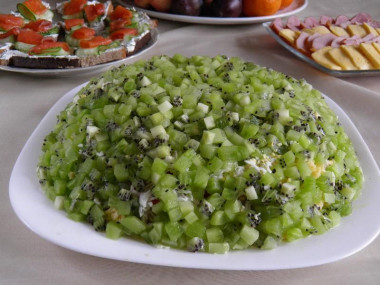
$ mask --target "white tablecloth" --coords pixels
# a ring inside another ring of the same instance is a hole
[[[14,162],[30,134],[51,106],[63,95],[71,89],[90,78],[86,75],[68,78],[50,77],[43,78],[7,72],[0,72],[0,128],[1,132],[0,145],[1,152],[0,163],[0,284],[177,284],[349,284],[380,284],[380,239],[378,238],[367,247],[355,255],[334,263],[309,268],[273,271],[228,271],[185,269],[155,266],[108,260],[73,252],[45,241],[31,231],[16,217],[10,205],[8,193],[8,184]],[[378,165],[380,164],[380,111],[380,84],[379,77],[338,79],[320,72],[297,59],[279,45],[269,36],[261,25],[231,26],[191,25],[159,21],[160,36],[158,45],[140,58],[147,58],[155,54],[172,54],[178,52],[188,55],[196,54],[240,56],[245,59],[281,71],[297,78],[304,78],[316,88],[322,91],[340,105],[351,118],[361,133],[372,152]],[[360,11],[365,11],[380,20],[380,6],[378,0],[363,1],[341,0],[309,0],[309,5],[299,16],[304,16],[325,14],[333,16],[340,14],[352,15]],[[5,13],[16,4],[13,0],[1,1],[0,13]]]

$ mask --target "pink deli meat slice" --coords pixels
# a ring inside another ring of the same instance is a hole
[[[320,25],[326,26],[330,26],[333,22],[333,21],[332,17],[328,16],[324,16],[324,15],[320,17]]]
[[[304,53],[308,53],[307,42],[306,44],[307,39],[310,35],[308,33],[302,32],[298,37],[295,42],[295,47],[299,50]]]
[[[272,22],[271,27],[276,33],[278,33],[283,29],[284,29],[283,23],[281,19],[279,18],[276,19]]]
[[[360,24],[367,23],[371,21],[372,21],[372,17],[369,14],[365,13],[358,13],[358,14],[351,18],[350,20],[351,24]]]
[[[287,22],[286,27],[294,31],[299,31],[300,29],[301,22],[299,18],[295,16],[292,16],[288,18]]]
[[[301,23],[301,28],[303,28],[310,29],[319,25],[319,21],[317,20],[313,17],[308,17],[302,22]]]
[[[311,48],[309,48],[313,51],[315,51],[327,46],[330,46],[333,40],[337,38],[337,36],[330,33],[329,34],[325,34],[321,35],[313,40],[311,44]]]

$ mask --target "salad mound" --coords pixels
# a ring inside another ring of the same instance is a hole
[[[141,239],[150,244],[182,249],[220,253],[254,247],[270,250],[283,241],[288,242],[325,232],[339,224],[342,216],[351,214],[353,200],[361,193],[363,175],[351,141],[321,94],[306,82],[237,58],[197,56],[187,57],[176,53],[173,57],[163,55],[115,68],[92,80],[76,94],[73,100],[58,116],[58,121],[54,129],[44,140],[38,168],[38,175],[42,187],[57,209],[63,209],[72,220],[89,222],[96,231],[104,231],[106,236],[113,239],[128,236]]]

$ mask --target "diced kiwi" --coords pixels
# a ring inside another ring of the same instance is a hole
[[[154,245],[160,244],[196,252],[224,253],[230,250],[241,250],[251,247],[272,249],[284,242],[292,242],[313,234],[321,234],[341,223],[341,218],[352,213],[352,203],[360,194],[363,181],[363,175],[353,146],[336,116],[327,105],[320,93],[305,82],[237,58],[196,56],[188,58],[177,53],[172,57],[162,55],[112,69],[91,80],[59,115],[57,124],[44,141],[37,172],[42,187],[57,209],[63,209],[73,221],[88,221],[98,231],[105,231],[107,237],[113,239],[132,235]]]

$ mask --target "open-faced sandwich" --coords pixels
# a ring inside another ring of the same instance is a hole
[[[151,31],[155,24],[149,18],[146,14],[120,6],[114,8],[111,1],[104,2],[81,0],[72,0],[59,3],[54,10],[46,3],[40,0],[27,0],[22,3],[17,4],[17,11],[9,14],[0,14],[0,65],[6,65],[18,67],[51,69],[60,68],[86,67],[122,59],[142,49],[151,40]]]

